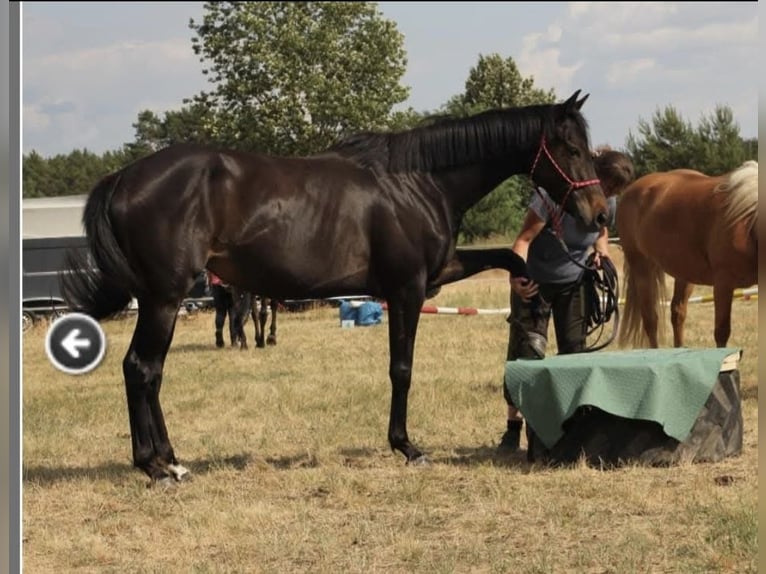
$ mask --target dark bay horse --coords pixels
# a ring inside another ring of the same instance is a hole
[[[675,347],[683,346],[685,317],[689,298],[696,284],[713,286],[715,323],[714,338],[717,347],[725,347],[731,333],[731,309],[734,289],[754,285],[758,280],[757,237],[758,163],[749,161],[729,173],[717,176],[708,176],[697,171],[682,169],[646,175],[635,182],[623,193],[616,213],[616,223],[624,256],[624,279],[627,286],[625,304],[619,340],[620,345],[644,346],[648,339],[649,346],[656,348],[659,343],[658,330],[663,324],[660,320],[665,299],[665,273],[675,279],[670,308]]]
[[[456,250],[456,240],[464,213],[509,176],[522,173],[547,190],[555,201],[589,228],[596,229],[607,222],[607,204],[596,175],[589,147],[588,126],[580,110],[588,95],[578,100],[579,90],[563,103],[492,110],[466,118],[445,118],[435,123],[396,133],[364,133],[347,138],[325,152],[309,157],[280,157],[186,145],[167,147],[103,178],[89,194],[82,221],[96,268],[70,259],[72,272],[60,275],[69,308],[102,319],[121,311],[135,295],[139,305],[136,327],[123,363],[134,464],[154,480],[181,479],[189,472],[179,464],[170,442],[159,400],[164,362],[173,336],[178,307],[197,273],[207,267],[224,281],[259,294],[284,300],[365,295],[387,300],[392,394],[387,440],[411,462],[424,461],[422,452],[409,441],[406,422],[416,330],[424,297],[441,286],[490,268],[503,268],[518,276],[526,275],[525,263],[509,249]]]
[[[278,299],[257,296],[257,295],[230,285],[234,307],[232,315],[233,328],[237,342],[243,350],[247,349],[247,337],[244,329],[248,316],[252,317],[255,329],[255,343],[257,348],[263,348],[267,345],[277,345],[277,315],[279,304]],[[269,333],[266,337],[265,328],[270,314],[271,319],[269,326]]]

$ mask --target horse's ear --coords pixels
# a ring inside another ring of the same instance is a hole
[[[581,100],[577,101],[575,105],[577,110],[581,110],[582,107],[586,100],[588,99],[589,95],[590,94],[586,94]]]
[[[572,96],[565,101],[563,105],[565,110],[569,111],[570,110],[577,105],[577,98],[579,95],[581,90],[576,90]]]

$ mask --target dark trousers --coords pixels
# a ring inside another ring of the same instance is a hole
[[[211,290],[215,309],[215,328],[217,332],[222,331],[227,315],[229,319],[229,329],[232,342],[235,340],[234,327],[235,327],[234,314],[234,308],[232,296],[230,290],[221,285],[217,284],[211,286]]]
[[[582,352],[585,348],[587,332],[587,310],[581,280],[572,283],[560,284],[541,284],[539,290],[541,297],[525,303],[517,293],[511,292],[511,314],[508,320],[510,328],[507,356],[508,361],[520,359],[541,359],[545,357],[548,327],[551,316],[553,316],[555,334],[558,347],[558,354],[568,354]],[[513,404],[504,385],[504,397],[508,403]]]

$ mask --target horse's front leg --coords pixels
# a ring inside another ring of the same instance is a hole
[[[389,321],[390,366],[389,373],[392,386],[392,395],[388,434],[388,438],[391,448],[404,454],[408,463],[427,462],[422,453],[409,441],[407,427],[408,394],[410,389],[414,351],[414,346],[421,307],[425,298],[425,291],[421,281],[400,290],[392,296],[387,297]]]
[[[437,276],[428,283],[428,290],[430,295],[437,288],[443,285],[455,282],[489,269],[503,269],[509,272],[512,277],[527,277],[527,269],[525,261],[517,254],[508,248],[493,248],[491,249],[457,249],[452,257]]]
[[[695,285],[679,279],[675,279],[674,286],[674,290],[671,302],[671,320],[674,338],[674,347],[682,347],[684,338],[684,327],[688,306],[688,301]]]
[[[715,342],[717,347],[725,347],[730,336],[731,330],[731,310],[733,299],[734,288],[727,284],[716,280],[714,287],[714,307],[715,321],[714,334]]]

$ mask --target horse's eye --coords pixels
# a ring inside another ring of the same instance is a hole
[[[570,146],[569,148],[568,146],[568,150],[571,157],[579,157],[580,153],[578,148]]]

